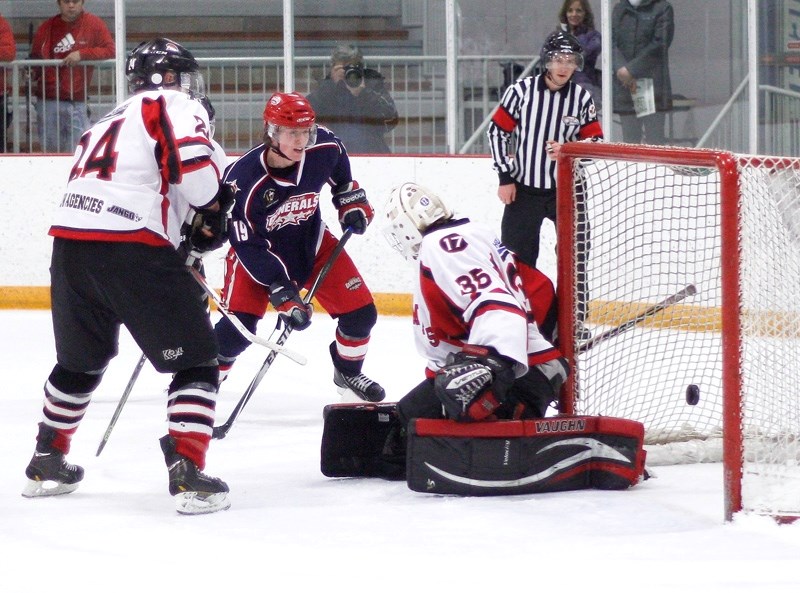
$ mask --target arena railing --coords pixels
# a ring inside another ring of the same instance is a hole
[[[447,154],[446,60],[444,56],[365,56],[366,65],[381,72],[398,109],[401,122],[385,137],[393,153],[420,154]],[[261,141],[263,107],[269,94],[283,88],[284,66],[283,57],[232,57],[226,58],[206,57],[197,59],[203,70],[209,95],[216,109],[216,138],[230,153],[241,153]],[[458,141],[461,146],[471,137],[498,102],[504,88],[532,57],[528,56],[500,55],[460,56],[458,62],[460,96],[457,102]],[[36,115],[38,99],[32,94],[31,77],[41,76],[44,68],[61,65],[59,60],[17,60],[7,64],[10,86],[9,102],[12,115],[7,135],[9,151],[31,153],[42,152]],[[115,60],[81,62],[74,70],[93,68],[93,75],[84,83],[91,122],[96,121],[116,105],[118,96],[115,81]],[[304,94],[312,91],[317,81],[325,77],[329,64],[328,56],[295,57],[295,88]],[[488,147],[483,136],[472,140],[468,148],[470,154],[487,154]],[[62,147],[60,152],[72,152],[72,147]]]

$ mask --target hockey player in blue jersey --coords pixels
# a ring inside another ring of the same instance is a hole
[[[344,147],[331,131],[316,125],[314,112],[309,102],[299,93],[274,93],[266,103],[264,142],[250,150],[227,169],[224,181],[235,197],[222,300],[252,333],[270,303],[294,330],[304,330],[311,322],[312,308],[305,305],[299,293],[300,288],[309,286],[339,242],[322,220],[319,204],[320,190],[329,183],[342,228],[351,228],[355,234],[363,234],[375,215],[365,193],[352,178],[349,159]],[[317,290],[316,299],[337,322],[335,338],[329,347],[334,369],[333,379],[341,394],[348,389],[362,400],[376,402],[385,399],[384,389],[361,372],[372,329],[377,319],[377,311],[370,291],[347,253],[342,252]],[[224,316],[215,327],[220,347],[221,378],[226,376],[238,355],[250,345]]]

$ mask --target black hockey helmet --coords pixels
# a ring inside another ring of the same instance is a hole
[[[579,40],[572,35],[564,31],[559,31],[554,32],[549,35],[542,46],[540,54],[541,66],[547,68],[548,63],[561,56],[566,56],[570,55],[574,56],[574,60],[579,72],[583,69],[584,62],[583,49]]]
[[[129,92],[134,93],[143,90],[150,90],[166,88],[173,88],[184,91],[192,96],[204,96],[204,90],[199,65],[192,54],[180,44],[167,38],[156,38],[141,43],[128,54],[126,68],[126,74],[129,86]]]

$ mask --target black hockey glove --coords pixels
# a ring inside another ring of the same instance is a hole
[[[275,281],[269,287],[269,301],[287,325],[291,327],[295,330],[301,331],[310,326],[313,309],[310,304],[306,305],[303,301],[294,282]]]
[[[434,381],[434,391],[442,403],[449,418],[462,422],[484,420],[494,412],[505,400],[506,395],[515,378],[511,363],[492,349],[478,346],[468,345],[461,352],[448,355],[445,366],[437,372]]]
[[[342,192],[334,195],[332,200],[334,205],[337,209],[340,223],[343,231],[351,228],[355,234],[364,234],[367,228],[374,216],[374,210],[367,199],[365,191],[361,188]]]
[[[234,204],[234,195],[228,184],[221,184],[216,197],[216,202],[219,206],[219,210],[213,211],[205,209],[197,210],[192,220],[186,239],[190,250],[199,253],[204,253],[218,249],[228,240],[229,234],[230,213]]]

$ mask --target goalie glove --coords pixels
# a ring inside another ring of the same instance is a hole
[[[311,305],[304,303],[298,291],[295,283],[290,281],[275,281],[269,287],[269,301],[287,325],[296,330],[301,331],[310,326],[313,309]]]
[[[346,191],[335,194],[332,199],[333,203],[337,210],[339,221],[343,231],[351,228],[355,234],[364,234],[367,228],[374,216],[374,210],[367,199],[365,191],[360,188],[352,190]]]
[[[203,253],[215,250],[222,246],[228,239],[229,233],[230,214],[234,204],[234,196],[233,192],[228,184],[221,184],[216,196],[216,202],[219,206],[218,210],[199,209],[195,212],[186,235],[186,240],[190,252]]]
[[[462,422],[484,420],[502,405],[509,389],[515,378],[512,364],[490,348],[468,345],[461,352],[449,354],[444,367],[438,371],[434,379],[434,391],[442,403],[449,418]]]

